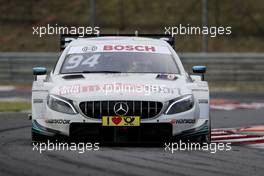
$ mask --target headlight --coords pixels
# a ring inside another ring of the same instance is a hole
[[[170,101],[169,102],[169,106],[165,113],[166,114],[174,114],[186,111],[191,109],[194,105],[194,99],[193,95],[186,95],[172,100]]]
[[[56,111],[69,114],[77,114],[77,112],[74,107],[73,102],[74,101],[64,98],[53,95],[49,95],[47,100],[47,104],[49,108],[55,111]]]

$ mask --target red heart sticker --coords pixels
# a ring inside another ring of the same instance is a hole
[[[112,122],[117,125],[122,121],[122,118],[120,116],[116,116],[112,118]]]

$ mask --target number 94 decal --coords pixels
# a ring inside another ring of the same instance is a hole
[[[73,56],[75,55],[69,56],[71,57],[67,60],[66,64],[65,69],[73,69],[79,67],[77,66],[81,66],[85,65],[89,67],[93,67],[98,64],[98,60],[100,56],[100,54],[95,54],[89,57],[84,56],[86,55],[79,55]]]

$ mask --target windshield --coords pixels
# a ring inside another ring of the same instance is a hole
[[[171,54],[150,53],[124,52],[94,52],[92,53],[72,54],[68,54],[65,59],[62,65],[61,69],[61,73],[65,74],[68,73],[75,73],[110,72],[135,73],[174,73],[178,74],[179,72],[178,68]]]

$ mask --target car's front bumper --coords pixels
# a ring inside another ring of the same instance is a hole
[[[63,133],[62,127],[55,129],[50,128],[46,126],[41,125],[37,120],[33,120],[32,130],[36,133],[48,136],[52,136],[61,135],[70,137],[77,140],[79,139],[83,139],[91,141],[104,142],[141,142],[168,141],[172,139],[179,138],[190,138],[201,135],[205,135],[209,134],[209,126],[208,120],[200,119],[195,125],[191,127],[176,134],[173,133],[173,129],[177,128],[177,124],[169,123],[171,122],[147,123],[142,123],[137,127],[106,127],[99,123],[94,123],[74,122],[67,124],[60,124],[63,128],[63,129],[67,128],[68,132],[67,134]]]
[[[49,136],[60,135],[69,136],[75,138],[85,137],[87,139],[97,139],[99,142],[101,138],[107,141],[119,142],[121,140],[127,140],[131,141],[138,140],[142,140],[146,141],[151,140],[166,140],[175,136],[189,137],[188,136],[189,133],[191,136],[196,135],[208,134],[208,123],[209,119],[199,117],[199,111],[198,104],[194,104],[196,105],[190,110],[180,113],[172,115],[161,114],[159,117],[150,119],[142,119],[139,127],[102,127],[102,121],[98,119],[87,118],[80,114],[71,115],[58,112],[48,109],[43,117],[43,118],[32,119],[32,130],[33,132]]]

